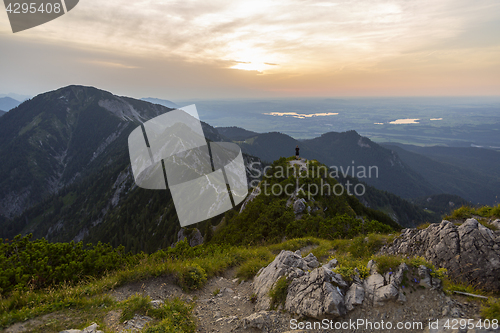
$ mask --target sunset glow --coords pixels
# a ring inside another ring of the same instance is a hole
[[[3,48],[0,68],[5,79],[1,90],[22,90],[33,93],[76,82],[83,84],[95,85],[135,96],[149,95],[193,97],[350,96],[500,95],[500,5],[496,0],[467,1],[463,0],[419,1],[396,0],[324,1],[319,0],[237,1],[222,0],[207,2],[195,0],[182,2],[148,0],[136,2],[86,0],[62,18],[13,35],[5,15],[0,22],[0,38]],[[61,67],[71,70],[72,80],[66,75],[45,76],[45,69]],[[21,67],[30,72],[31,80],[21,79],[14,69]],[[36,62],[29,55],[36,55]]]

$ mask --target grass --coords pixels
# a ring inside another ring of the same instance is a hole
[[[496,298],[489,298],[485,305],[483,305],[481,312],[481,316],[488,319],[493,320],[491,319],[496,319],[500,321],[500,299]]]
[[[238,267],[239,278],[251,279],[259,269],[271,262],[278,251],[280,245],[275,245],[267,247],[203,246],[183,250],[181,243],[179,253],[167,253],[162,251],[149,255],[143,254],[137,265],[114,272],[109,273],[100,279],[86,278],[74,285],[66,284],[55,287],[40,290],[14,291],[8,295],[0,298],[0,330],[13,324],[46,314],[67,309],[85,310],[104,305],[108,307],[113,306],[113,300],[105,293],[124,284],[165,275],[176,276],[178,284],[188,291],[202,287],[206,279],[221,274],[230,267]],[[290,240],[282,243],[283,248],[294,250],[313,244],[320,244],[322,240],[308,238]]]
[[[454,211],[449,215],[444,217],[445,219],[452,220],[458,220],[470,218],[474,216],[479,216],[485,218],[500,218],[500,203],[496,206],[491,207],[489,206],[483,206],[478,208],[474,208],[469,206],[463,206],[459,208]]]
[[[151,304],[151,299],[147,296],[136,295],[132,296],[124,302],[123,311],[120,319],[122,322],[133,318],[135,314],[140,314],[152,317],[158,320],[152,323],[149,323],[145,332],[153,333],[164,332],[187,332],[191,333],[196,331],[196,324],[191,312],[194,306],[193,304],[187,304],[177,298],[164,303],[158,308],[154,308]]]

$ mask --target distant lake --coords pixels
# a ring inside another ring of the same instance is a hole
[[[398,119],[394,121],[388,122],[391,124],[418,124],[418,121],[421,119],[413,119],[407,118],[405,119]]]

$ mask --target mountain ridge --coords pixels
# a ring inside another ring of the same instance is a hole
[[[17,100],[7,96],[5,97],[0,97],[0,110],[7,112],[21,104],[21,102]]]

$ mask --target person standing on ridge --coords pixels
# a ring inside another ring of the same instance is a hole
[[[297,145],[295,149],[296,155],[295,153],[296,157],[297,161],[299,158],[299,146]]]

